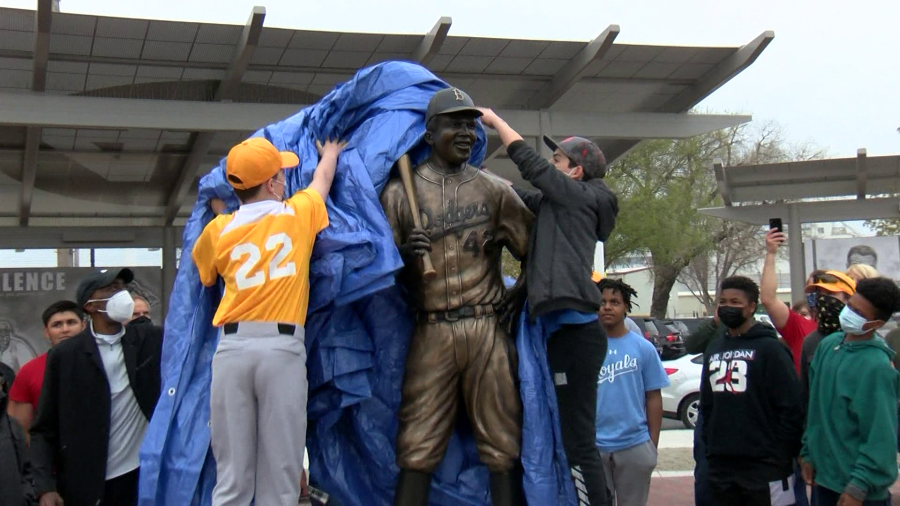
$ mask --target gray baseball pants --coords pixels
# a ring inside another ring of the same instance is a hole
[[[296,326],[293,335],[280,334],[276,323],[241,322],[236,333],[227,334],[220,329],[220,339],[212,363],[211,408],[211,445],[216,462],[217,478],[212,500],[213,506],[248,506],[253,498],[258,506],[297,505],[300,493],[307,422],[306,413],[308,388],[303,326]]]

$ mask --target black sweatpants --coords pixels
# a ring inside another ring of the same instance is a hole
[[[604,506],[609,504],[609,497],[600,453],[595,444],[596,438],[595,427],[598,377],[607,352],[607,336],[598,320],[585,324],[564,326],[551,335],[547,344],[548,362],[553,379],[558,403],[563,444],[579,501],[578,505]]]
[[[101,504],[105,506],[126,506],[137,505],[138,493],[138,482],[139,468],[125,474],[106,481],[104,489],[104,497]]]
[[[767,483],[757,488],[747,488],[731,482],[724,483],[712,481],[709,485],[714,503],[718,505],[741,506],[770,506],[772,503],[770,489]]]
[[[813,506],[836,506],[842,494],[815,484],[816,500]],[[890,506],[891,502],[890,494],[887,499],[879,500],[866,500],[863,502],[863,506]]]

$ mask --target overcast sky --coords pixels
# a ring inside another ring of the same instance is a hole
[[[267,8],[266,27],[390,33],[426,33],[441,15],[453,17],[452,35],[588,41],[613,23],[622,27],[617,42],[646,44],[735,46],[747,43],[766,30],[774,30],[776,37],[756,63],[701,104],[707,111],[751,113],[757,122],[774,120],[781,124],[789,142],[813,142],[834,157],[853,157],[857,148],[866,147],[870,155],[897,153],[900,149],[900,57],[896,56],[900,45],[900,2],[893,0],[820,1],[796,0],[758,0],[735,2],[716,0],[657,0],[625,1],[571,0],[564,2],[493,0],[414,1],[410,0],[332,0],[311,2],[296,0],[256,0]],[[244,24],[254,2],[195,0],[112,1],[106,0],[61,0],[61,10],[67,12],[129,17]],[[2,6],[35,9],[36,0],[0,0]]]

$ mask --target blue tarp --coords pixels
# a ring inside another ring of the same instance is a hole
[[[413,323],[401,288],[394,285],[394,276],[402,264],[378,199],[395,160],[408,151],[415,163],[427,156],[427,146],[420,142],[424,129],[424,112],[432,93],[448,86],[424,68],[410,63],[389,62],[359,71],[355,77],[300,113],[253,134],[266,137],[280,149],[296,152],[302,161],[298,169],[288,172],[287,191],[292,192],[308,186],[318,160],[313,140],[337,137],[350,141],[339,160],[336,178],[327,202],[330,224],[317,238],[310,265],[310,303],[306,328],[310,390],[308,444],[312,480],[344,505],[391,505],[398,470],[395,464],[394,443],[404,361]],[[210,324],[223,287],[203,288],[190,255],[194,242],[213,215],[207,203],[216,196],[235,209],[239,203],[224,177],[224,161],[200,181],[197,201],[184,231],[182,255],[165,325],[166,331],[162,361],[162,393],[141,450],[140,505],[209,505],[216,468],[209,445],[209,411],[210,367],[218,336]],[[520,356],[519,372],[525,409],[523,451],[527,497],[530,504],[574,504],[574,491],[565,466],[541,327],[524,321],[516,341]],[[486,468],[480,464],[470,432],[463,421],[454,436],[444,459],[435,474],[431,504],[489,504]],[[487,143],[480,125],[471,163],[481,163]]]

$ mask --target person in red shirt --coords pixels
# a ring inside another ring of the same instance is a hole
[[[801,352],[804,338],[817,329],[817,322],[804,316],[787,306],[777,296],[778,281],[775,269],[775,259],[778,249],[786,239],[785,234],[776,229],[767,231],[766,238],[766,253],[760,286],[760,300],[772,322],[788,346],[792,354],[795,368],[799,376],[801,369]],[[810,287],[813,283],[813,279],[824,271],[816,271],[810,274],[805,287]],[[808,299],[814,303],[817,292],[826,290],[817,288]],[[809,314],[815,317],[814,307],[810,306]]]
[[[811,312],[808,304],[808,300],[805,298],[794,302],[794,303],[791,307],[792,310],[808,320],[812,320]],[[807,281],[807,286],[809,285],[809,281]]]
[[[8,415],[17,420],[27,434],[31,426],[33,417],[37,409],[39,397],[42,389],[47,352],[24,364],[16,376],[9,393],[9,402],[7,408]],[[51,348],[66,338],[79,334],[85,327],[83,310],[73,301],[63,300],[50,305],[42,314],[44,336],[49,341]]]

